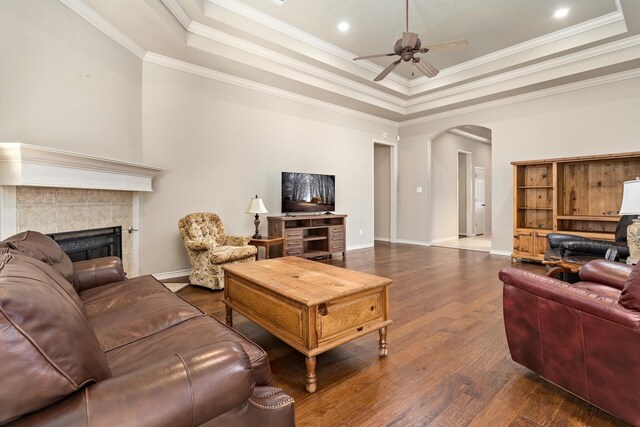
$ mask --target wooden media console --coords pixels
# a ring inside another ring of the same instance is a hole
[[[341,252],[344,258],[346,247],[346,215],[330,215],[308,215],[286,216],[268,216],[268,233],[270,237],[284,237],[283,256],[298,256],[309,258],[323,256],[329,256],[334,253]]]

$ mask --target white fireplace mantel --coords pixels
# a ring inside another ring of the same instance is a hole
[[[30,186],[93,189],[152,192],[152,178],[163,170],[154,167],[54,149],[15,142],[0,143],[0,186]]]
[[[4,239],[18,232],[18,188],[27,186],[95,190],[112,190],[132,192],[132,225],[129,231],[132,239],[132,261],[130,274],[135,277],[138,273],[139,253],[139,233],[132,233],[141,228],[139,222],[139,192],[153,192],[152,179],[162,171],[162,169],[154,167],[49,148],[14,142],[0,143],[0,239]]]

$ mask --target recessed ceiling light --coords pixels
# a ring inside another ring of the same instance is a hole
[[[349,30],[350,26],[349,23],[345,22],[340,22],[337,27],[341,32],[345,32]]]
[[[554,18],[562,18],[568,15],[569,11],[569,9],[567,8],[560,8],[555,11],[553,15]]]

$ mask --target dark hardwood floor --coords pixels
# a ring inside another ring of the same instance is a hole
[[[288,392],[296,401],[297,426],[621,426],[626,424],[544,380],[510,359],[504,332],[502,312],[502,285],[497,276],[499,269],[512,265],[509,258],[475,251],[396,244],[378,243],[372,248],[347,252],[346,261],[337,257],[328,262],[335,265],[391,278],[391,316],[394,322],[388,329],[389,355],[385,358],[378,358],[378,334],[373,333],[317,356],[318,390],[312,395],[305,391],[305,360],[303,356],[261,328],[238,314],[234,314],[234,328],[268,351],[275,384]],[[183,297],[224,322],[225,312],[221,293],[190,286],[178,292]],[[517,263],[515,267],[544,273],[544,267],[535,264]]]

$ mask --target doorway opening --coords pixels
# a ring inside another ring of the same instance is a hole
[[[395,224],[396,206],[396,144],[374,142],[373,147],[373,220],[374,228],[373,232],[374,240],[386,242],[396,242],[396,228]]]
[[[491,171],[491,130],[480,126],[465,125],[449,129],[430,140],[430,157],[431,171],[430,175],[431,215],[429,220],[431,245],[489,252],[491,251],[491,200],[490,193]]]

